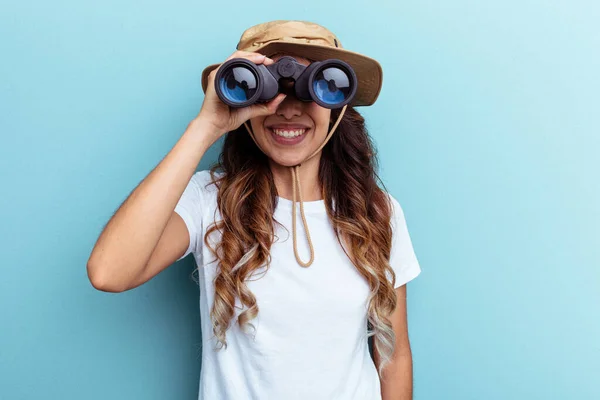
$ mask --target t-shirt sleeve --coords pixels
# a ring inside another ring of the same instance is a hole
[[[188,183],[174,210],[184,221],[189,234],[189,245],[186,251],[177,261],[181,260],[189,254],[198,252],[202,244],[202,231],[203,223],[202,212],[205,206],[203,193],[204,187],[203,178],[207,171],[197,171],[192,177]]]
[[[418,260],[414,251],[411,239],[408,230],[403,210],[400,204],[393,196],[389,195],[392,205],[392,215],[391,219],[392,229],[392,245],[390,257],[390,265],[395,272],[396,278],[394,288],[404,285],[419,275],[421,270]]]

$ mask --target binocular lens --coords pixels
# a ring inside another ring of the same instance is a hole
[[[313,81],[313,89],[316,96],[324,103],[332,105],[338,104],[344,101],[351,93],[350,79],[347,73],[342,69],[335,67],[328,67],[330,68],[325,68],[317,73]]]
[[[257,78],[253,71],[244,66],[237,66],[228,69],[224,75],[220,78],[219,85],[222,93],[229,101],[239,103],[245,102],[255,94],[257,89]]]

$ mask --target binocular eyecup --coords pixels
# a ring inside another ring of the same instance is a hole
[[[351,66],[342,60],[334,59],[313,62],[308,66],[298,63],[292,56],[284,56],[271,65],[256,64],[244,58],[235,58],[227,61],[218,69],[215,79],[215,87],[217,95],[223,103],[235,108],[245,107],[258,102],[268,102],[281,93],[294,96],[298,99],[306,102],[313,101],[323,107],[331,109],[339,108],[351,102],[357,92],[357,77]]]

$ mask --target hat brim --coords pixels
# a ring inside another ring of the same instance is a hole
[[[359,53],[353,52],[345,49],[322,45],[303,43],[292,43],[281,41],[274,41],[252,50],[265,55],[268,57],[277,53],[281,53],[295,55],[319,61],[334,58],[347,62],[354,70],[357,76],[358,81],[357,90],[354,100],[349,104],[352,106],[369,106],[374,104],[381,90],[382,85],[383,73],[381,65],[376,60]],[[222,63],[210,65],[203,70],[202,77],[202,88],[205,93],[208,83],[208,76],[210,72],[219,67]]]

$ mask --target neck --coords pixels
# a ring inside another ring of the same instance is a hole
[[[318,176],[320,156],[316,156],[304,162],[298,169],[302,197],[303,201],[314,201],[322,199],[321,186]],[[273,174],[274,180],[277,190],[279,196],[291,200],[293,196],[292,189],[292,176],[291,167],[280,165],[270,160],[270,167]],[[297,200],[300,198],[297,194]]]

